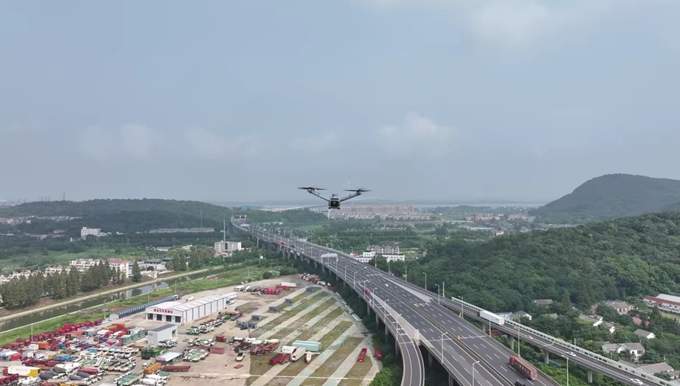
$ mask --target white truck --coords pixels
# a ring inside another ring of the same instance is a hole
[[[306,352],[306,349],[302,347],[296,347],[294,351],[291,354],[290,358],[291,362],[295,362],[305,356]]]
[[[338,257],[337,253],[325,253],[320,256],[322,258],[336,258]]]
[[[499,325],[504,325],[505,321],[506,320],[502,317],[498,315],[485,310],[483,310],[479,312],[480,319],[481,318]]]

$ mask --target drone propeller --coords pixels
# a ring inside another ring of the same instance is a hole
[[[309,186],[310,187],[299,187],[298,189],[302,190],[313,191],[318,191],[325,190],[327,189],[317,187],[313,187]]]
[[[349,189],[345,190],[345,191],[357,193],[359,194],[367,192],[371,192],[370,191],[369,189],[357,188],[359,189]]]

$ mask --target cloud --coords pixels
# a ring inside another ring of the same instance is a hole
[[[203,128],[195,128],[184,131],[184,138],[193,155],[203,158],[216,160],[219,159],[230,159],[248,157],[256,156],[260,150],[259,142],[254,137],[239,135],[233,135],[228,137],[216,131]]]
[[[455,130],[451,127],[439,124],[429,118],[417,113],[408,113],[402,123],[397,125],[388,125],[383,127],[378,130],[377,141],[378,145],[388,154],[394,156],[403,157],[420,156],[429,158],[442,156],[450,152],[453,144],[454,134]]]
[[[289,144],[290,149],[297,152],[312,153],[318,153],[326,151],[337,146],[340,139],[336,133],[332,132],[324,132],[326,133],[316,134],[308,136],[295,138],[290,141]]]
[[[139,124],[127,124],[116,128],[105,128],[98,126],[91,126],[79,133],[78,141],[80,153],[87,158],[100,162],[129,159],[140,160],[146,160],[151,158],[162,146],[161,140],[162,136],[155,130],[147,126]]]
[[[451,22],[460,26],[469,33],[472,38],[490,46],[505,49],[525,49],[535,45],[542,41],[549,41],[557,34],[571,34],[590,25],[596,25],[596,21],[612,9],[615,5],[619,7],[627,7],[631,2],[627,0],[620,0],[616,2],[612,0],[571,0],[566,2],[547,0],[362,0],[367,4],[378,8],[405,7],[431,8],[439,12],[445,12],[449,14]]]

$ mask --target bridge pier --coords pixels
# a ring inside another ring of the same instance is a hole
[[[588,370],[587,373],[587,380],[589,384],[593,383],[593,372],[590,370]]]
[[[426,351],[426,353],[428,365],[429,368],[432,368],[433,364],[433,355],[428,351]]]
[[[549,353],[548,351],[544,351],[544,362],[545,364],[549,364],[550,362],[550,358]]]
[[[379,317],[377,313],[374,313],[375,317],[375,322],[377,327],[379,328],[379,324],[380,322]]]

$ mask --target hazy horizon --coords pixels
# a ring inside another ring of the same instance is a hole
[[[212,1],[191,4],[176,1],[56,2],[30,1],[0,3],[0,74],[0,162],[3,166],[0,200],[74,199],[150,197],[222,202],[311,202],[295,187],[312,184],[326,187],[332,192],[354,187],[373,189],[366,199],[395,201],[480,202],[548,202],[572,191],[578,185],[601,174],[624,173],[679,179],[680,116],[676,95],[680,85],[680,27],[675,16],[680,12],[680,2],[617,0],[556,2],[540,0],[371,0],[228,3]]]

